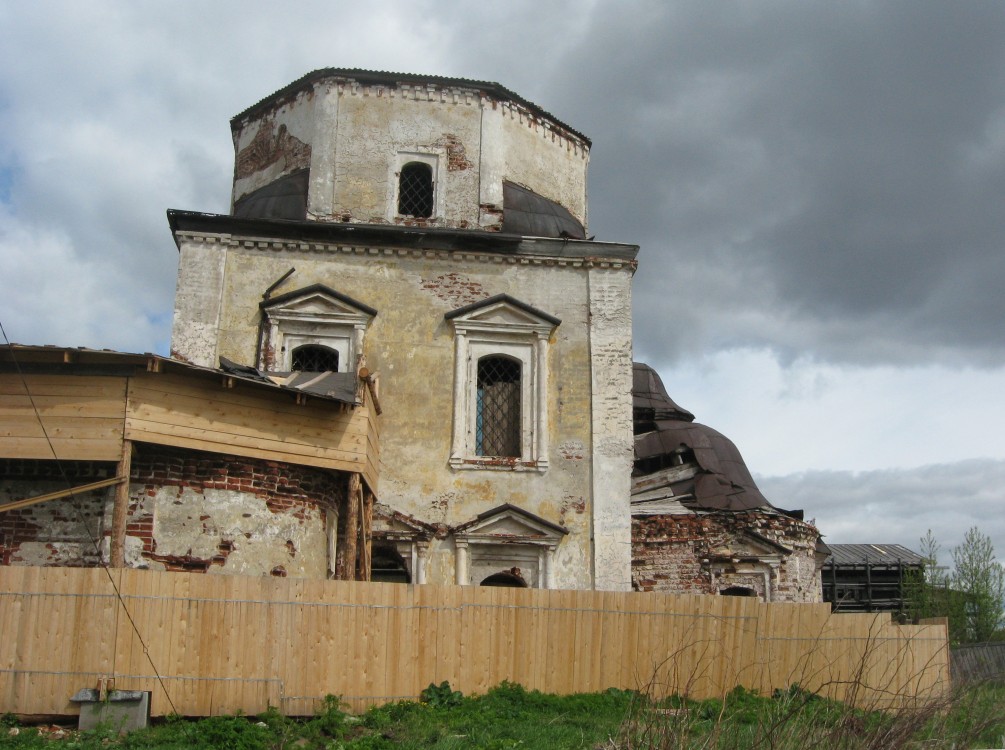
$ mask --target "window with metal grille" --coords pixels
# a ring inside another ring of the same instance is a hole
[[[399,174],[398,199],[398,214],[404,216],[412,216],[422,218],[432,217],[433,211],[433,178],[431,165],[420,162],[411,162],[404,165]]]
[[[520,429],[521,385],[521,362],[500,356],[489,356],[478,360],[476,419],[476,455],[483,456],[521,457]]]
[[[291,369],[295,371],[312,372],[338,371],[339,355],[337,351],[324,346],[316,345],[305,345],[297,348],[292,352]]]

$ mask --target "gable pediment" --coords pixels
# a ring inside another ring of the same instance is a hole
[[[508,295],[502,294],[453,310],[445,315],[446,319],[452,322],[455,328],[462,330],[466,328],[504,331],[511,330],[536,330],[548,333],[561,323],[560,319]]]
[[[774,559],[791,554],[791,550],[760,535],[750,531],[742,531],[733,535],[726,544],[711,551],[714,557],[748,559],[754,558],[767,560]]]
[[[539,542],[556,543],[569,532],[563,527],[510,504],[505,504],[484,513],[454,529],[454,533],[457,538],[470,541],[491,541],[495,540],[515,542]]]
[[[314,317],[322,319],[330,318],[368,320],[377,315],[376,310],[350,297],[321,284],[317,284],[261,301],[260,306],[269,317],[309,318]]]
[[[376,504],[373,513],[372,533],[376,536],[400,539],[427,539],[435,534],[435,527],[418,519],[395,510],[388,506],[381,504]]]

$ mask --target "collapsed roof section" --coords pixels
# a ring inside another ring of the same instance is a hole
[[[657,499],[669,500],[691,509],[738,511],[773,507],[757,487],[738,450],[733,442],[715,430],[694,421],[694,415],[677,405],[669,396],[658,374],[646,364],[633,363],[633,418],[635,430],[635,461],[633,494],[648,507]],[[801,519],[801,511],[780,511]]]

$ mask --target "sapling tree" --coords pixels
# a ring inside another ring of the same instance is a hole
[[[954,568],[951,587],[962,595],[966,630],[963,640],[971,642],[989,641],[1003,625],[1003,607],[1005,603],[1005,568],[996,560],[992,540],[975,526],[967,531],[961,544],[955,548],[952,555]]]

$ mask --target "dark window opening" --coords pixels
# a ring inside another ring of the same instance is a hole
[[[292,352],[291,370],[306,372],[337,372],[339,364],[339,353],[335,350],[319,345],[305,345],[297,348]]]
[[[476,419],[476,456],[520,457],[521,453],[520,431],[521,363],[505,357],[491,356],[480,359],[478,363]]]
[[[491,575],[482,580],[479,585],[489,587],[509,587],[528,588],[526,581],[519,575],[509,571],[505,571]]]
[[[756,597],[757,593],[753,590],[747,587],[735,586],[721,590],[719,595],[726,596],[751,597]]]
[[[419,218],[430,218],[433,213],[433,188],[432,169],[430,165],[419,162],[410,162],[402,167],[399,176],[398,199],[398,214],[404,216],[413,216]]]
[[[395,548],[387,546],[373,547],[371,562],[371,581],[376,582],[403,583],[411,583],[411,578],[403,558]]]

